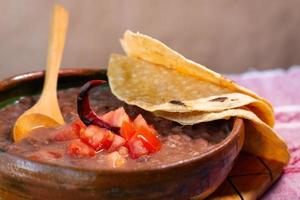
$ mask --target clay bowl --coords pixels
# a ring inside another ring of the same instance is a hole
[[[79,199],[108,199],[117,200],[124,199],[128,200],[155,199],[177,199],[179,200],[188,199],[193,196],[197,196],[197,199],[206,197],[216,189],[226,177],[233,166],[234,162],[240,151],[244,140],[244,125],[242,119],[236,118],[227,123],[231,131],[227,138],[210,150],[196,158],[189,161],[163,167],[157,166],[157,169],[147,170],[124,171],[120,170],[110,170],[94,171],[69,167],[64,167],[32,161],[0,151],[0,197],[7,199],[72,199],[70,200]],[[43,71],[42,72],[29,73],[9,78],[0,82],[0,105],[19,96],[35,94],[41,90],[44,75]],[[88,80],[95,79],[106,79],[106,71],[93,69],[65,69],[60,72],[59,83],[59,88],[66,88],[80,86]]]

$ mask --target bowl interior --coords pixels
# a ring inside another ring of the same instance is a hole
[[[99,171],[60,166],[32,161],[12,155],[0,151],[0,163],[11,163],[7,165],[0,165],[0,175],[7,176],[4,180],[9,180],[13,178],[8,174],[4,174],[8,172],[19,178],[12,181],[20,187],[27,181],[34,183],[35,186],[39,185],[46,185],[50,186],[57,182],[60,187],[63,179],[63,187],[76,186],[77,187],[106,188],[107,191],[113,185],[118,184],[121,188],[122,184],[126,188],[133,186],[137,183],[144,183],[148,181],[150,185],[156,183],[169,185],[173,179],[178,181],[184,177],[187,179],[187,182],[193,183],[190,178],[198,176],[207,176],[212,173],[214,168],[224,168],[224,173],[220,177],[225,177],[231,168],[234,160],[240,150],[243,143],[243,120],[236,118],[229,121],[229,126],[231,131],[227,137],[213,148],[194,159],[176,164],[165,166],[161,166],[156,169],[128,171],[120,170],[103,170]],[[44,77],[44,72],[34,72],[9,78],[0,82],[0,109],[6,105],[11,103],[22,96],[37,94],[41,91]],[[107,80],[106,74],[106,70],[92,69],[65,69],[60,71],[58,83],[59,89],[63,89],[73,87],[79,87],[89,80],[96,79]],[[187,184],[182,182],[183,186],[177,184],[173,186],[179,189]],[[194,166],[200,166],[198,169]],[[214,183],[206,183],[209,185]]]
[[[28,96],[32,95],[39,94],[42,89],[44,78],[44,72],[33,72],[25,74],[19,75],[3,80],[0,84],[0,109],[5,106],[13,102],[23,96]],[[98,79],[107,80],[106,70],[102,70],[90,68],[86,69],[64,69],[60,71],[58,82],[58,86],[59,90],[74,87],[79,87],[89,80]],[[222,147],[223,147],[235,137],[237,131],[235,131],[237,127],[239,127],[240,120],[232,119],[228,121],[228,131],[231,131],[228,135],[224,140],[217,144],[211,149],[205,152],[189,161],[200,159],[205,157],[211,154],[216,151],[221,151]],[[165,165],[164,168],[168,167],[172,167],[172,165]]]

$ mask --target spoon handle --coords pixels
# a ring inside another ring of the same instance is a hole
[[[48,50],[47,65],[44,85],[43,92],[42,96],[45,96],[45,98],[53,98],[52,96],[56,97],[57,84],[58,74],[62,58],[65,41],[68,23],[68,13],[62,6],[56,5],[55,5],[52,19],[50,37],[49,39]]]

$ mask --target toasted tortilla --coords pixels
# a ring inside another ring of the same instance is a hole
[[[131,105],[135,105],[152,112],[157,111],[180,112],[202,111],[207,112],[214,112],[243,106],[247,106],[251,107],[253,112],[263,121],[271,126],[274,124],[274,117],[273,112],[267,104],[262,101],[245,94],[233,92],[226,87],[202,80],[193,76],[187,75],[172,69],[135,58],[114,54],[110,57],[108,72],[109,82],[113,93],[120,99]]]
[[[127,56],[113,54],[110,59],[109,63],[108,72],[109,83],[113,94],[123,101],[129,104],[139,106],[145,110],[153,112],[157,115],[180,123],[184,125],[188,125],[221,119],[228,119],[232,117],[237,117],[244,118],[246,123],[246,136],[244,150],[258,156],[288,164],[289,154],[286,146],[282,139],[278,136],[272,128],[274,125],[274,115],[272,105],[266,100],[247,89],[246,89],[201,65],[188,60],[159,41],[150,37],[137,33],[137,34],[127,31],[121,41],[121,43]]]
[[[187,75],[192,76],[204,81],[213,83],[225,89],[226,88],[233,92],[237,92],[245,94],[253,97],[265,103],[269,108],[273,112],[272,104],[265,99],[259,96],[253,92],[237,84],[232,81],[200,64],[194,62],[186,58],[180,54],[170,48],[158,40],[142,34],[138,33],[134,33],[130,31],[126,31],[124,35],[123,39],[121,39],[121,44],[124,50],[129,57],[136,57],[154,64],[160,65]],[[274,123],[269,125],[273,127]]]

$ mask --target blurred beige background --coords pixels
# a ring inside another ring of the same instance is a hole
[[[105,67],[111,52],[122,52],[118,40],[126,29],[137,31],[148,34],[161,40],[187,57],[210,67],[214,70],[227,73],[240,72],[253,68],[264,69],[278,67],[287,67],[294,64],[300,64],[300,0],[180,0],[167,1],[157,0],[135,0],[131,1],[113,0],[63,0],[59,1],[45,0],[0,0],[0,79],[8,76],[25,72],[43,69],[46,59],[47,42],[50,19],[53,3],[62,3],[70,12],[70,24],[63,62],[63,67],[78,66]]]

